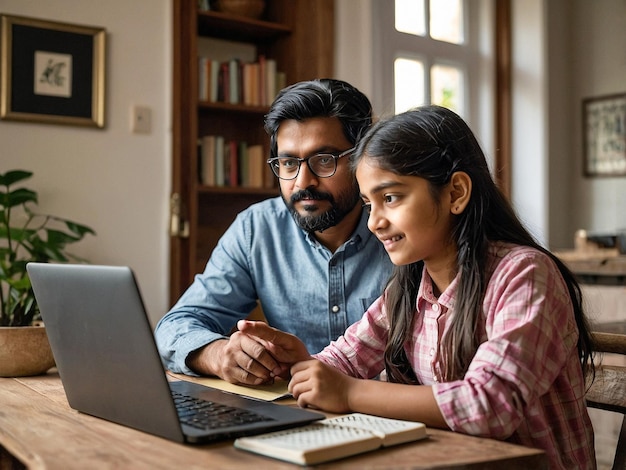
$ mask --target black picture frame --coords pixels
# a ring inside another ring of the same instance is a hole
[[[626,93],[587,98],[583,100],[582,117],[583,130],[584,176],[588,177],[611,176],[626,176]]]
[[[1,14],[0,19],[0,119],[96,127],[103,128],[105,124],[105,73],[106,29],[99,27],[86,26]]]

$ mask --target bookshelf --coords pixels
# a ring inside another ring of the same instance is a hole
[[[263,118],[269,106],[215,101],[199,98],[199,56],[209,56],[221,61],[236,57],[244,62],[256,62],[260,56],[276,61],[276,69],[283,73],[286,84],[309,79],[333,76],[334,38],[334,0],[267,0],[263,15],[259,20],[213,11],[198,11],[197,0],[173,0],[173,55],[172,190],[170,200],[170,303],[174,302],[192,281],[195,274],[202,271],[217,241],[239,212],[255,202],[278,195],[276,181],[266,178],[264,187],[249,187],[239,183],[220,186],[203,183],[201,171],[202,150],[199,144],[204,136],[211,135],[222,136],[225,141],[245,142],[249,146],[261,146],[265,159],[269,153],[269,139],[263,129]]]

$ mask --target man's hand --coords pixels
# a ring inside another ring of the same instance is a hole
[[[309,360],[311,357],[304,343],[296,336],[271,327],[264,322],[245,320],[240,320],[237,324],[240,333],[248,336],[263,345],[266,350],[271,354],[277,363],[274,369],[271,369],[274,376],[280,376],[284,378],[288,378],[289,368],[297,362]]]
[[[187,365],[197,373],[205,375],[215,375],[230,383],[250,385],[256,385],[273,382],[275,375],[272,371],[281,369],[277,362],[260,341],[255,338],[240,332],[235,332],[227,339],[215,341],[193,353],[187,358]]]

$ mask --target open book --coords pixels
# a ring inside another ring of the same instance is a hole
[[[298,428],[236,439],[234,443],[235,448],[302,465],[313,465],[377,449],[384,446],[389,446],[427,438],[426,427],[423,423],[398,420],[356,413],[327,419]]]

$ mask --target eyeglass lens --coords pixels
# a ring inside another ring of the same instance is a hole
[[[336,156],[329,154],[317,154],[305,160],[312,173],[319,177],[330,177],[336,172]],[[289,180],[297,177],[302,161],[296,158],[290,157],[280,157],[272,159],[270,165],[275,175],[279,178]]]

